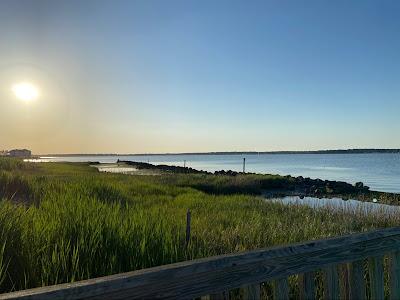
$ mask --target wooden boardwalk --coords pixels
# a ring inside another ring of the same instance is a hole
[[[240,299],[259,299],[265,296],[260,283],[272,282],[273,299],[289,299],[289,276],[297,275],[299,299],[315,299],[317,287],[316,282],[322,282],[322,291],[318,292],[326,299],[366,299],[384,299],[384,278],[387,278],[386,292],[390,299],[400,299],[400,228],[391,228],[369,232],[279,247],[264,249],[237,254],[225,255],[189,261],[77,282],[22,291],[0,295],[0,299],[191,299],[195,298],[210,299],[229,299],[230,291],[239,288]]]

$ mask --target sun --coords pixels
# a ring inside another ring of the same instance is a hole
[[[21,83],[17,83],[12,86],[12,90],[16,97],[21,100],[27,102],[33,101],[39,97],[39,91],[37,87],[33,84],[28,82],[19,82]]]

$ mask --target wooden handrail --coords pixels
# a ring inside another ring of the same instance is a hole
[[[224,255],[183,262],[71,283],[26,290],[0,295],[0,299],[80,299],[93,298],[116,299],[152,299],[156,298],[171,299],[188,299],[206,295],[219,293],[243,286],[250,286],[249,293],[259,295],[259,290],[250,288],[262,282],[276,280],[276,285],[280,299],[285,297],[287,286],[287,277],[299,273],[304,287],[301,292],[307,295],[314,293],[313,280],[314,271],[323,270],[325,275],[325,295],[334,295],[338,293],[338,264],[349,263],[348,273],[349,279],[347,283],[352,297],[360,296],[364,297],[363,284],[363,260],[369,258],[370,279],[375,281],[371,286],[375,295],[381,295],[383,291],[383,255],[391,254],[394,258],[390,270],[390,285],[394,290],[391,295],[400,295],[399,287],[400,273],[400,228],[396,227],[364,233],[344,236],[280,247],[276,247],[235,254]]]

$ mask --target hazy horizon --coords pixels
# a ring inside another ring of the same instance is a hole
[[[308,151],[324,149],[380,148],[400,148],[400,38],[400,2],[394,1],[275,2],[269,1],[99,1],[2,0],[0,7],[0,149],[29,148],[36,154],[75,153],[167,153],[249,151]],[[32,83],[38,92],[35,96],[26,85],[20,83]]]
[[[78,153],[80,152],[72,153],[73,152],[65,153],[33,153],[33,155],[38,155],[42,156],[49,155],[66,155],[64,156],[73,155],[82,155],[86,156],[95,155],[115,156],[136,155],[140,156],[143,155],[181,155],[200,154],[198,155],[207,154],[235,154],[250,153],[254,154],[259,153],[265,153],[270,154],[286,152],[290,153],[321,152],[350,151],[372,151],[370,152],[392,151],[399,152],[400,148],[351,148],[347,149],[343,148],[344,149],[328,149],[306,150],[281,150],[271,151],[267,150],[255,151],[248,150],[238,151],[234,150],[230,151],[214,151],[192,152],[146,152],[142,153],[136,152],[137,153],[121,152],[102,152],[94,152]]]

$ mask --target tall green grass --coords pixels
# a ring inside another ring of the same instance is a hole
[[[22,160],[16,158],[8,157],[0,157],[0,170],[12,171],[24,169],[30,169],[34,166],[33,165],[24,163]]]
[[[359,212],[339,212],[329,209],[313,209],[301,206],[288,206],[277,203],[270,203],[249,194],[225,195],[225,187],[245,184],[248,179],[195,175],[133,176],[99,173],[85,164],[41,164],[33,167],[18,163],[6,168],[0,163],[0,215],[0,291],[4,292],[27,288],[73,281],[171,263],[183,260],[296,242],[369,230],[375,228],[399,225],[400,218],[381,215],[366,215]],[[192,211],[192,236],[188,247],[185,246],[185,225],[187,208]],[[261,184],[275,184],[279,178],[271,178],[271,182]]]

